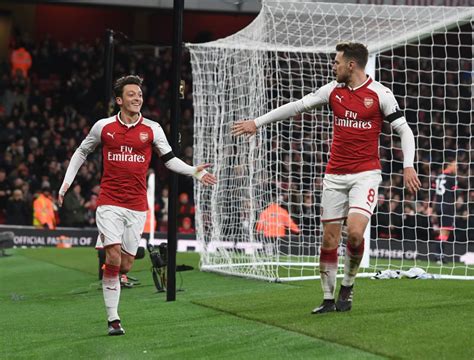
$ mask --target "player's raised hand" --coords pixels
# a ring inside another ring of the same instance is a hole
[[[254,121],[255,120],[244,120],[242,121],[237,121],[233,126],[232,131],[232,135],[237,136],[243,135],[245,134],[249,135],[253,135],[256,133],[257,129],[256,125]]]
[[[70,186],[68,183],[64,183],[64,185],[60,190],[58,194],[58,205],[61,207],[63,203],[65,193],[66,193]]]
[[[212,174],[205,171],[208,168],[212,166],[212,164],[203,164],[196,166],[197,172],[198,174],[204,171],[204,175],[198,178],[200,182],[204,185],[208,186],[217,184],[217,178]]]
[[[421,183],[414,168],[412,167],[406,167],[408,168],[404,168],[404,181],[405,185],[411,193],[415,193],[420,189],[421,185]]]

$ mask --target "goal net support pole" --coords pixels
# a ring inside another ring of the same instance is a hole
[[[376,78],[375,68],[376,64],[376,54],[371,53],[373,54],[369,54],[368,61],[366,67],[366,73],[374,79]],[[364,233],[364,249],[370,249],[371,224],[371,220],[370,218],[368,224]],[[365,251],[361,260],[360,267],[366,269],[370,267],[370,251]]]

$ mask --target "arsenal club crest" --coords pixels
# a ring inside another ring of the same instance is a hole
[[[365,97],[367,98],[364,98],[364,104],[366,108],[370,108],[373,104],[374,103],[374,99],[369,97]]]
[[[146,132],[141,132],[140,131],[139,138],[144,144],[148,139],[148,133]]]

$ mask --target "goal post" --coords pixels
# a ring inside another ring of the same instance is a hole
[[[369,276],[378,270],[418,267],[446,278],[474,279],[474,268],[467,259],[474,255],[474,186],[472,109],[472,31],[474,8],[398,6],[264,0],[259,14],[249,26],[234,35],[208,43],[187,45],[190,52],[193,76],[194,128],[194,163],[212,163],[219,182],[214,188],[197,185],[195,189],[197,238],[201,244],[201,270],[272,281],[292,281],[319,277],[318,257],[322,236],[319,207],[325,165],[328,159],[332,133],[332,116],[327,107],[261,128],[252,138],[231,136],[231,127],[236,120],[254,118],[288,102],[296,100],[333,80],[331,68],[337,41],[355,41],[367,44],[370,54],[367,72],[393,91],[415,135],[417,143],[416,167],[423,185],[421,191],[413,196],[404,191],[402,155],[398,136],[385,124],[379,141],[383,176],[377,209],[367,233],[367,245],[360,276]],[[432,184],[450,160],[456,160],[458,165],[454,228],[442,246],[445,263],[438,264],[440,221]],[[258,221],[272,204],[286,212],[285,231],[277,237],[263,234]],[[344,243],[340,248],[340,256],[345,252]]]

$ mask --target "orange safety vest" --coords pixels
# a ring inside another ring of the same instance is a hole
[[[31,56],[27,50],[23,48],[19,48],[19,49],[13,51],[11,55],[12,73],[12,75],[16,75],[15,74],[18,69],[21,70],[25,78],[28,77],[28,72],[30,68],[32,65],[32,60]]]
[[[287,231],[288,227],[293,233],[299,233],[300,231],[296,223],[292,219],[289,214],[288,211],[283,208],[277,204],[271,203],[260,215],[257,223],[256,230],[264,233],[264,237],[283,237],[287,235]]]
[[[56,229],[56,222],[53,201],[48,197],[43,194],[40,194],[33,203],[33,224],[34,226],[42,228],[44,224],[48,224],[47,225],[49,229]]]

